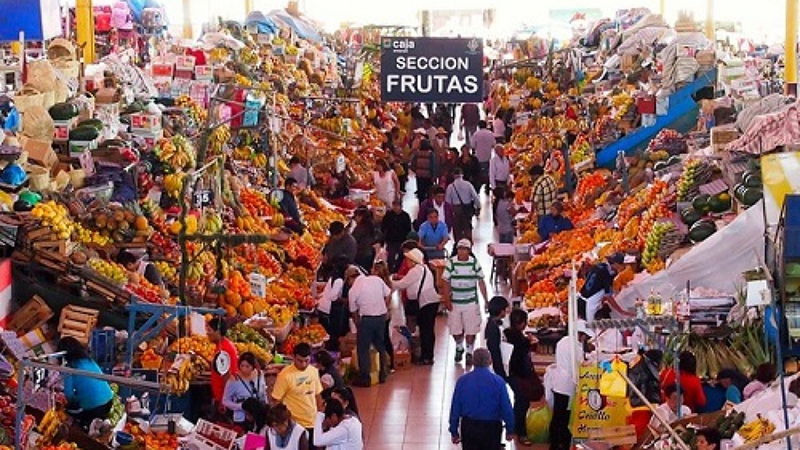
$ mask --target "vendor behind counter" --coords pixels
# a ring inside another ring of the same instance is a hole
[[[63,379],[64,395],[67,402],[67,410],[73,418],[77,420],[84,429],[88,429],[94,419],[106,419],[111,410],[114,394],[108,382],[87,376],[64,374]],[[58,351],[65,352],[64,359],[67,366],[71,368],[98,374],[103,373],[97,363],[90,357],[86,348],[83,344],[73,337],[64,337],[59,342]]]

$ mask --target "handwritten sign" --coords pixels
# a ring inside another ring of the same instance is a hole
[[[624,426],[627,420],[627,397],[608,397],[600,394],[600,379],[604,369],[594,365],[585,365],[580,367],[578,385],[577,390],[578,394],[572,409],[572,417],[571,421],[573,437],[577,439],[588,439],[591,433],[604,428]]]

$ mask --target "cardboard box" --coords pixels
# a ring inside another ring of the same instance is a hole
[[[97,149],[98,145],[98,139],[95,139],[91,141],[69,141],[69,153],[71,157],[78,157],[83,154],[85,150],[92,150]]]
[[[152,130],[150,131],[161,130],[162,127],[161,117],[157,115],[141,113],[136,113],[130,115],[131,121],[131,127],[134,131],[139,130]]]
[[[120,100],[120,96],[118,90],[115,88],[100,88],[95,94],[95,100],[97,104],[107,104],[118,103]]]
[[[149,149],[153,149],[158,141],[163,138],[163,131],[162,129],[147,131],[149,130],[134,130],[132,134],[134,139],[138,139],[142,141],[145,148]]]
[[[59,161],[57,155],[53,149],[51,141],[41,140],[21,136],[20,139],[23,150],[28,153],[28,160],[34,163],[49,169]]]
[[[719,126],[711,128],[711,144],[716,145],[727,144],[734,141],[739,138],[739,134],[738,130],[734,127],[726,126]]]
[[[412,362],[411,353],[408,351],[399,351],[394,353],[394,366],[395,370],[406,370],[412,368]]]
[[[54,133],[53,140],[56,142],[61,142],[68,141],[69,135],[70,130],[74,129],[78,118],[73,118],[68,120],[54,120]]]

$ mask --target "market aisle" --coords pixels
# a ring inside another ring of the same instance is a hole
[[[464,364],[453,363],[455,344],[448,334],[446,317],[439,317],[437,324],[437,337],[435,353],[435,365],[431,367],[413,367],[409,370],[399,371],[390,376],[386,384],[366,389],[355,388],[355,392],[364,425],[367,450],[394,450],[407,449],[424,450],[460,448],[451,444],[448,428],[448,419],[451,397],[456,381],[465,371]],[[482,193],[482,211],[475,232],[475,250],[481,261],[488,279],[491,263],[486,246],[495,240],[489,208],[489,197]],[[406,210],[414,216],[417,211],[417,202],[413,195],[415,183],[411,182],[405,198]],[[514,449],[514,445],[507,445],[507,450]],[[489,283],[490,296],[494,287]],[[497,290],[504,290],[501,285]]]

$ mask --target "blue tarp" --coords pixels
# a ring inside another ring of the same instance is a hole
[[[254,11],[249,14],[245,20],[245,27],[255,26],[259,33],[268,34],[277,34],[279,27],[273,19],[264,15],[261,11]]]
[[[163,8],[160,2],[153,0],[125,0],[128,4],[135,21],[140,24],[143,10],[148,7],[159,8]]]
[[[279,21],[292,29],[300,38],[317,42],[322,42],[322,35],[318,32],[316,28],[304,20],[296,17],[292,16],[284,10],[273,10],[268,16],[268,17]]]

